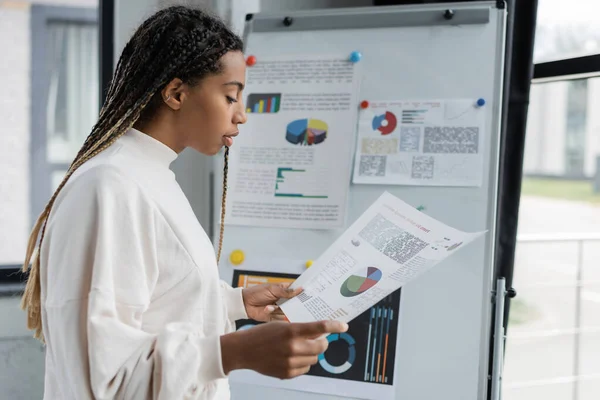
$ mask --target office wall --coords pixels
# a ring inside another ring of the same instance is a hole
[[[0,65],[0,86],[3,90],[0,94],[0,190],[2,197],[0,205],[0,264],[14,264],[22,261],[26,246],[23,241],[29,228],[29,159],[30,125],[29,121],[30,107],[30,14],[28,5],[8,5],[0,3],[0,49],[9,51],[3,51],[3,61]]]
[[[3,51],[3,61],[0,65],[0,86],[2,90],[0,97],[0,190],[2,197],[0,212],[0,263],[21,263],[25,248],[23,241],[29,228],[29,167],[30,115],[30,5],[24,2],[15,2],[11,4],[0,3],[0,47]],[[0,297],[0,399],[23,400],[41,398],[43,391],[43,348],[25,328],[25,314],[19,310],[19,298],[12,296]]]
[[[172,168],[182,189],[188,198],[197,218],[205,230],[210,234],[210,175],[212,171],[212,164],[211,159],[187,148],[173,164]],[[213,2],[209,0],[198,0],[194,1],[186,0],[115,0],[115,16],[114,27],[115,49],[114,64],[116,64],[123,48],[139,24],[159,9],[171,5],[183,4],[211,9]]]

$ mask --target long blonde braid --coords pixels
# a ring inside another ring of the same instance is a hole
[[[217,262],[218,264],[220,261],[224,235],[224,228],[226,207],[227,185],[228,165],[229,147],[225,146],[224,159],[222,191],[221,205],[220,226],[220,230],[218,243]]]

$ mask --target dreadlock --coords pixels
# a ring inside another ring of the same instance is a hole
[[[74,172],[83,164],[110,146],[139,120],[151,118],[161,103],[161,90],[175,77],[191,85],[199,83],[204,77],[221,72],[220,58],[229,51],[243,51],[242,40],[220,20],[200,10],[181,6],[173,6],[159,11],[143,22],[123,49],[98,119],[69,168],[64,178],[37,219],[30,235],[22,272],[30,272],[20,306],[27,312],[27,327],[35,332],[33,336],[43,341],[41,314],[40,253],[47,221],[56,198]],[[222,214],[224,215],[228,151],[226,147],[223,184]],[[222,216],[218,255],[219,259],[223,238],[223,220]]]

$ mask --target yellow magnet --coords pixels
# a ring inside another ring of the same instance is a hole
[[[310,268],[312,266],[313,262],[313,260],[307,260],[305,264],[306,268]]]
[[[245,258],[245,253],[241,250],[234,250],[230,255],[229,260],[230,258],[230,262],[234,265],[239,265],[243,263]]]

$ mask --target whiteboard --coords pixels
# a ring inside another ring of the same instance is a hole
[[[484,161],[483,184],[479,187],[434,187],[348,184],[350,188],[346,223],[347,227],[386,190],[415,207],[424,206],[427,214],[457,229],[471,232],[487,230],[485,238],[472,244],[402,289],[395,374],[396,399],[431,399],[472,400],[486,398],[489,357],[489,344],[498,177],[506,10],[498,9],[495,0],[465,4],[456,4],[353,8],[292,12],[284,14],[257,13],[247,24],[245,53],[264,57],[282,55],[348,53],[358,50],[363,54],[361,65],[363,74],[359,98],[378,100],[480,98],[486,99],[483,150]],[[273,264],[274,260],[298,260],[281,272],[302,273],[304,260],[316,259],[344,230],[278,229],[226,225],[223,254],[219,268],[223,279],[231,284],[234,268],[228,261],[228,255],[235,249],[244,250],[246,265]],[[232,399],[338,399],[338,397],[231,382]],[[219,220],[221,162],[216,160],[214,221]],[[454,19],[446,20],[443,16],[446,9],[454,9]],[[287,28],[282,22],[285,16],[293,17],[293,24]],[[253,135],[242,128],[241,134]]]

